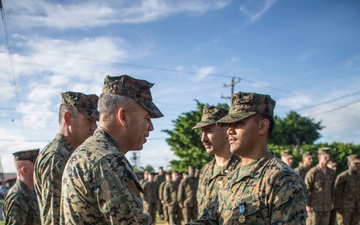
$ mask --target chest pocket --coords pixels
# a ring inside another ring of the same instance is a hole
[[[236,199],[234,207],[232,213],[231,223],[229,223],[233,225],[244,224],[265,224],[260,214],[260,201],[259,194],[257,193],[249,196],[246,196],[243,198]]]

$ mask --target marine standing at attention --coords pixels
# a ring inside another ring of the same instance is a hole
[[[33,179],[34,169],[34,164],[37,157],[39,153],[39,149],[31,150],[21,151],[13,153],[14,157],[16,173],[17,173],[17,181],[11,188],[7,194],[4,201],[3,206],[3,213],[4,221],[6,225],[14,224],[15,225],[40,225],[40,218],[38,205],[35,192],[34,191],[34,183]]]
[[[143,190],[138,179],[125,155],[129,150],[141,150],[149,135],[154,129],[151,119],[164,116],[152,101],[150,89],[153,85],[145,80],[139,80],[126,75],[113,77],[106,75],[104,83],[103,90],[98,103],[100,115],[98,128],[93,135],[75,150],[66,164],[63,176],[62,185],[61,212],[61,224],[140,224],[145,225],[152,224],[151,216],[143,211],[143,204],[140,194]]]
[[[67,161],[74,150],[83,142],[92,135],[97,127],[96,121],[99,119],[99,113],[97,109],[98,98],[95,94],[88,95],[78,92],[73,92],[69,91],[61,94],[62,98],[59,113],[59,132],[56,136],[41,152],[35,163],[34,175],[35,185],[35,189],[39,205],[41,221],[41,225],[56,225],[60,223],[61,180],[64,168]]]

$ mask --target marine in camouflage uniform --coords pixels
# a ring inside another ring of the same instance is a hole
[[[159,189],[158,193],[159,195],[159,199],[163,209],[163,218],[168,224],[169,222],[169,209],[168,205],[165,204],[165,185],[171,181],[171,171],[165,173],[165,181],[161,183]]]
[[[69,159],[65,167],[62,183],[61,214],[60,224],[123,224],[130,225],[141,224],[145,225],[152,224],[151,216],[143,211],[143,204],[140,194],[143,190],[138,179],[125,155],[129,150],[141,150],[150,132],[154,129],[150,118],[156,118],[164,116],[152,101],[150,88],[154,85],[144,80],[138,80],[126,75],[116,77],[106,76],[102,93],[98,102],[100,112],[99,127],[92,136],[76,149]]]
[[[157,183],[159,187],[160,187],[163,182],[165,182],[165,174],[163,168],[164,167],[159,167],[158,174],[156,174],[154,179]],[[157,209],[159,216],[161,219],[165,219],[166,215],[165,215],[163,210],[163,206],[161,202],[161,200],[159,197],[157,204]],[[159,196],[160,198],[160,195]]]
[[[148,181],[144,182],[143,187],[143,196],[144,206],[145,212],[148,212],[151,216],[154,223],[155,223],[156,218],[157,204],[159,197],[158,193],[159,187],[157,183],[157,182],[154,181],[154,174],[150,173],[148,176]]]
[[[228,110],[211,106],[204,106],[201,121],[194,126],[193,129],[201,129],[202,137],[201,135],[201,140],[207,152],[214,155],[214,159],[205,165],[200,171],[198,188],[197,193],[198,215],[202,215],[204,210],[212,201],[216,197],[223,182],[224,176],[225,176],[232,171],[237,169],[240,164],[240,158],[230,152],[228,139],[227,141],[226,127],[217,127],[216,122],[227,114]]]
[[[177,200],[180,207],[182,211],[182,215],[185,223],[192,221],[190,220],[195,220],[197,217],[197,201],[196,196],[198,183],[198,179],[196,178],[195,177],[195,172],[193,167],[191,166],[190,165],[188,170],[189,176],[184,179],[182,179],[179,185],[178,190]]]
[[[281,152],[281,160],[285,162],[288,166],[292,167],[293,163],[294,163],[294,159],[293,155],[292,150],[284,150],[282,151]]]
[[[349,169],[345,171],[338,175],[336,179],[334,188],[335,198],[335,207],[337,211],[337,217],[338,225],[359,225],[360,219],[360,155],[354,155],[356,154],[348,156],[348,163]]]
[[[304,152],[302,158],[303,158],[302,161],[301,166],[300,163],[298,167],[294,169],[301,177],[304,180],[307,173],[311,167],[313,159],[313,155],[312,153],[308,151],[309,152]]]
[[[22,151],[14,153],[15,165],[17,173],[18,178],[16,182],[6,195],[3,205],[3,215],[5,224],[8,225],[14,224],[19,225],[40,225],[40,218],[38,205],[35,193],[33,189],[33,169],[35,160],[39,153],[39,149],[32,150]]]
[[[229,182],[224,182],[226,186],[220,189],[219,197],[219,201],[224,203],[218,209],[221,213],[220,224],[295,224],[305,224],[306,215],[305,206],[305,185],[300,177],[296,174],[279,159],[274,157],[273,153],[267,153],[264,157],[252,164],[245,165],[233,174],[233,177],[229,177]]]
[[[330,148],[321,147],[318,152],[319,164],[314,167],[310,169],[305,178],[305,182],[307,189],[308,193],[307,198],[307,209],[309,216],[307,224],[316,225],[328,225],[330,221],[330,214],[333,206],[334,194],[333,189],[335,178],[335,172],[331,169],[326,166],[326,165],[330,159]]]
[[[181,225],[182,215],[177,199],[178,188],[179,186],[180,180],[180,176],[178,172],[173,170],[172,175],[172,180],[168,182],[165,183],[164,190],[164,205],[168,206],[169,220],[169,224],[172,225]]]
[[[267,142],[274,125],[273,114],[273,110],[275,106],[275,101],[268,95],[240,92],[232,95],[232,103],[228,115],[224,117],[217,122],[217,126],[226,126],[231,152],[240,156],[241,160],[240,169],[236,170],[224,177],[224,186],[220,188],[218,198],[213,200],[209,207],[205,209],[199,220],[189,223],[190,224],[262,224],[270,225],[277,224],[305,224],[306,216],[306,187],[301,177],[282,161],[274,156],[273,153],[267,150]]]
[[[34,178],[35,182],[35,189],[39,204],[41,219],[41,224],[55,225],[60,223],[60,210],[61,188],[61,181],[64,168],[67,161],[74,150],[77,147],[87,138],[92,135],[97,126],[96,125],[99,115],[97,108],[98,96],[94,95],[86,95],[82,93],[69,91],[61,94],[62,98],[62,103],[60,107],[60,132],[56,135],[55,139],[48,144],[41,152],[35,164]],[[79,115],[80,112],[82,116]]]

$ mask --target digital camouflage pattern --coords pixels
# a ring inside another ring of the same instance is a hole
[[[62,104],[68,105],[76,107],[78,111],[82,113],[85,116],[89,118],[98,120],[99,118],[99,113],[97,109],[98,100],[99,98],[98,96],[94,94],[88,95],[78,92],[73,92],[69,91],[67,92],[61,93],[62,99]]]
[[[225,187],[220,190],[219,195],[219,200],[222,204],[218,207],[221,214],[220,220],[220,224],[242,224],[242,219],[247,224],[295,224],[305,224],[306,216],[306,188],[302,178],[289,167],[279,159],[274,157],[273,153],[269,152],[262,158],[246,173],[240,176],[240,169],[229,175],[229,182],[225,182]],[[241,207],[244,207],[242,214]]]
[[[334,187],[335,199],[335,207],[338,211],[338,225],[347,224],[354,224],[358,225],[360,220],[360,173],[355,173],[349,169],[343,172],[337,176]]]
[[[195,125],[192,129],[202,128],[203,127],[214,124],[220,119],[226,115],[227,115],[228,111],[227,109],[214,107],[215,106],[204,106],[203,108],[203,112],[202,117],[200,122]]]
[[[262,114],[267,115],[273,117],[274,113],[273,111],[276,103],[269,95],[266,95],[254,93],[239,92],[232,95],[232,103],[228,114],[218,121],[216,124],[219,125],[222,123],[233,123],[244,119],[256,114]]]
[[[60,209],[61,193],[62,175],[67,161],[74,150],[70,145],[62,134],[58,133],[54,139],[42,150],[35,164],[34,171],[34,188],[36,193],[39,206],[41,222],[42,225],[56,225],[60,223]]]
[[[164,204],[168,206],[169,219],[169,223],[170,225],[177,224],[181,225],[181,211],[177,200],[177,196],[180,180],[176,180],[174,181],[170,181],[165,183],[164,192]]]
[[[241,161],[240,157],[236,155],[232,155],[227,165],[224,166],[221,171],[218,171],[218,173],[214,173],[215,163],[216,163],[215,159],[208,163],[202,168],[200,173],[197,193],[198,215],[202,215],[204,211],[218,194],[219,191],[224,181],[224,176],[226,176],[235,170],[239,169]]]
[[[166,178],[164,177],[166,176],[164,172],[163,174],[156,174],[154,178],[154,181],[157,182],[157,183],[159,187],[159,193],[161,190],[162,192],[162,189],[160,189],[161,184],[164,183]],[[164,212],[164,208],[161,202],[161,197],[160,193],[159,194],[159,199],[157,204],[157,208],[160,218],[164,217],[165,220],[166,218],[166,216]]]
[[[296,173],[297,172],[304,181],[305,179],[305,177],[306,175],[309,170],[308,168],[302,165],[299,165],[298,167],[294,169]]]
[[[196,196],[198,184],[198,179],[190,176],[186,178],[181,180],[179,185],[178,190],[177,200],[179,205],[182,210],[182,214],[185,222],[188,222],[197,217],[197,201]]]
[[[326,167],[326,175],[322,172],[321,168],[317,165],[309,170],[305,178],[305,182],[307,189],[308,194],[307,197],[307,205],[313,208],[314,211],[323,212],[330,212],[332,208],[333,201],[334,195],[333,188],[335,180],[335,171]]]
[[[331,148],[329,147],[322,147],[318,149],[318,154],[321,154],[326,156],[331,157]]]
[[[148,212],[151,216],[153,220],[154,223],[156,218],[157,205],[159,198],[158,192],[159,188],[157,182],[153,181],[146,181],[143,185],[143,194],[144,206],[145,212]]]
[[[95,131],[93,136],[88,138],[85,142],[76,149],[69,159],[64,171],[62,183],[61,216],[60,224],[102,224],[107,225],[111,224],[132,225],[136,225],[140,224],[147,225],[152,223],[151,216],[143,211],[143,203],[140,194],[143,190],[130,164],[123,153],[121,153],[117,143],[112,139],[110,135],[100,128]]]
[[[4,201],[3,206],[3,213],[4,221],[6,225],[40,225],[40,218],[38,206],[36,198],[36,195],[34,191],[29,189],[23,182],[18,179],[11,189],[9,191]]]
[[[292,225],[305,224],[306,216],[306,190],[305,185],[299,175],[278,158],[275,158],[271,151],[253,165],[253,168],[242,174],[237,169],[224,178],[228,180],[220,190],[218,198],[213,201],[198,220],[187,224],[189,225],[228,224],[236,225],[239,224],[255,224],[268,225],[283,224]]]
[[[165,184],[170,181],[166,181],[166,180],[162,182],[159,187],[158,193],[159,199],[158,203],[159,205],[158,204],[159,210],[160,208],[160,206],[162,210],[160,210],[159,211],[159,215],[163,214],[165,222],[166,221],[170,220],[169,219],[168,211],[168,207],[167,206],[163,204],[164,200],[164,192]]]
[[[33,162],[31,163],[35,163],[36,160],[39,154],[39,149],[34,149],[30,150],[20,151],[13,153],[14,159],[14,161],[18,161],[27,160]]]
[[[105,94],[112,94],[121,95],[130,98],[134,99],[136,101],[146,109],[150,114],[150,118],[156,118],[163,117],[163,115],[156,105],[152,102],[152,98],[151,94],[150,89],[154,84],[150,83],[145,80],[139,80],[127,75],[117,76],[112,77],[108,75],[105,78],[102,93]]]

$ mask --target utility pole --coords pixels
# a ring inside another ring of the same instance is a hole
[[[137,159],[140,157],[136,155],[138,154],[135,152],[133,152],[132,161],[133,159],[135,168],[139,169],[137,167]]]
[[[1,155],[0,157],[0,172],[1,186],[4,187],[5,185],[4,173],[1,161]]]
[[[224,88],[229,87],[231,87],[231,94],[229,98],[229,96],[225,96],[221,95],[221,98],[226,99],[230,99],[231,101],[231,97],[234,93],[234,88],[235,84],[240,83],[241,79],[240,78],[236,78],[239,80],[235,81],[235,77],[233,77],[232,80],[233,81],[229,84],[224,84]]]

